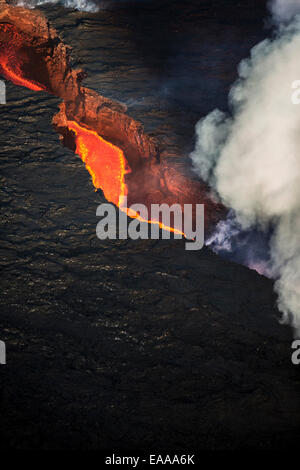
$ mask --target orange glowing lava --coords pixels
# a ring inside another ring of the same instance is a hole
[[[5,42],[0,40],[0,72],[6,79],[19,86],[25,87],[35,91],[41,91],[46,89],[45,87],[34,80],[31,80],[25,77],[21,67],[27,60],[26,56],[21,51],[24,41],[22,37],[12,25],[6,24],[0,24],[0,34],[5,36]]]
[[[16,85],[25,87],[35,91],[41,91],[45,89],[45,88],[40,85],[37,85],[34,81],[30,81],[20,75],[20,70],[16,70],[16,68],[14,72],[12,65],[9,62],[9,61],[8,57],[7,57],[0,55],[0,68],[1,72],[5,78],[9,80]]]
[[[117,206],[130,217],[148,223],[158,224],[161,229],[184,236],[184,233],[177,229],[164,225],[162,222],[154,220],[147,220],[142,217],[135,211],[122,205],[122,202],[128,191],[125,181],[125,175],[130,171],[123,153],[121,149],[103,139],[94,131],[84,128],[74,121],[68,121],[67,123],[69,130],[73,131],[75,135],[76,147],[76,152],[85,164],[87,169],[91,175],[94,187],[102,189],[106,199]]]
[[[128,171],[125,158],[123,152],[119,148],[103,139],[94,131],[89,130],[81,126],[74,121],[67,121],[69,130],[73,131],[75,135],[76,145],[76,152],[81,158],[85,164],[87,169],[92,177],[93,185],[97,188],[102,189],[106,199],[116,205],[119,205],[119,199],[127,195],[127,187],[125,183],[125,175]]]

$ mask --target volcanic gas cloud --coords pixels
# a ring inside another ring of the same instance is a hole
[[[186,177],[180,169],[180,164],[169,163],[167,158],[161,161],[158,142],[144,133],[143,126],[126,114],[126,106],[110,100],[83,86],[82,81],[86,74],[81,70],[72,70],[69,64],[70,48],[62,43],[55,30],[51,28],[42,14],[37,11],[10,6],[1,0],[0,7],[0,70],[3,76],[15,84],[29,88],[35,91],[47,91],[62,99],[59,112],[53,117],[53,124],[60,135],[63,143],[77,153],[82,159],[91,175],[95,188],[102,190],[106,199],[120,207],[120,202],[125,195],[128,199],[128,206],[139,202],[149,207],[153,203],[181,204],[179,205],[201,203],[205,205],[205,214],[206,230],[216,223],[224,212],[224,207],[210,198],[206,185],[195,179]],[[173,231],[172,226],[163,228]],[[150,220],[149,222],[160,223],[160,221]],[[128,214],[135,217],[139,215]]]
[[[283,318],[294,326],[296,335],[300,335],[300,214],[299,105],[294,104],[293,95],[299,96],[298,81],[300,77],[299,51],[300,47],[300,0],[274,0],[270,5],[272,13],[272,22],[277,25],[272,38],[265,40],[253,48],[249,59],[243,60],[239,67],[239,77],[232,88],[229,96],[231,116],[216,109],[196,125],[197,143],[192,156],[197,171],[218,193],[225,204],[233,209],[238,226],[230,216],[227,224],[218,227],[228,236],[221,238],[221,245],[227,244],[239,235],[240,229],[261,230],[269,236],[270,261],[264,267],[262,262],[258,269],[264,269],[264,273],[272,275],[276,279],[275,289],[278,294],[278,305],[283,314]],[[218,232],[214,239],[220,238]]]

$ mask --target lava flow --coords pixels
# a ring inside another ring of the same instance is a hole
[[[106,199],[117,206],[130,217],[145,222],[157,224],[163,229],[167,231],[179,234],[184,235],[182,232],[174,228],[166,226],[162,222],[154,220],[147,220],[141,217],[139,213],[131,209],[124,206],[124,199],[128,193],[128,189],[125,180],[125,175],[130,172],[129,166],[122,150],[116,146],[105,140],[95,131],[86,128],[79,124],[75,121],[67,120],[67,126],[69,130],[73,132],[76,146],[76,152],[85,164],[86,168],[91,175],[94,187],[102,190]],[[18,33],[14,26],[7,24],[0,24],[0,33],[4,34],[7,40],[5,42],[0,42],[0,71],[4,77],[17,85],[25,87],[35,91],[48,90],[45,86],[38,83],[34,80],[26,78],[23,70],[24,64],[28,63],[28,59],[23,49],[25,37]]]
[[[186,203],[194,206],[199,202],[205,204],[205,227],[209,228],[216,224],[226,212],[225,208],[211,199],[206,185],[184,174],[181,163],[167,158],[161,160],[158,142],[152,137],[146,134],[141,123],[128,116],[125,105],[111,100],[82,85],[85,74],[83,70],[72,69],[69,62],[70,50],[60,39],[55,31],[40,12],[7,5],[4,0],[0,0],[0,74],[15,84],[36,91],[45,90],[61,99],[60,110],[53,118],[53,125],[63,138],[64,144],[75,150],[85,164],[87,169],[91,175],[94,187],[102,190],[106,199],[117,206],[130,217],[140,221],[157,225],[163,230],[184,236],[183,232],[175,226],[176,220],[168,220],[166,225],[162,223],[162,214],[151,214],[152,204],[160,204],[164,202],[169,206],[175,204],[183,210]],[[131,209],[136,201],[148,209],[144,213]]]
[[[76,147],[76,152],[81,158],[92,177],[93,184],[96,189],[101,188],[106,199],[118,206],[120,198],[127,196],[127,187],[125,183],[125,175],[129,170],[123,152],[119,148],[108,142],[101,137],[94,131],[84,128],[74,121],[67,121],[68,129],[72,131],[75,135]]]
[[[177,229],[164,225],[162,222],[154,220],[147,220],[140,216],[139,213],[122,205],[128,190],[125,180],[125,175],[130,171],[122,150],[102,138],[94,131],[84,128],[74,121],[67,121],[68,129],[75,134],[76,152],[85,164],[87,169],[91,175],[94,187],[102,190],[106,199],[116,205],[130,217],[148,223],[158,224],[161,229],[185,236],[184,233]]]
[[[46,90],[46,87],[38,83],[34,80],[30,80],[25,77],[22,70],[22,65],[28,61],[27,57],[22,51],[24,39],[12,25],[8,24],[0,24],[0,33],[4,35],[7,38],[5,42],[0,41],[0,72],[6,79],[17,85],[25,87],[35,91],[39,91]]]

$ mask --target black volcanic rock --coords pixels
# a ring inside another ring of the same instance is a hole
[[[8,104],[0,107],[1,176],[0,313],[0,338],[7,344],[7,366],[0,366],[0,449],[58,449],[171,450],[196,452],[203,449],[288,449],[298,445],[300,434],[299,401],[300,383],[299,372],[291,362],[291,330],[278,322],[279,315],[271,281],[244,267],[221,259],[206,249],[196,252],[184,251],[184,241],[99,241],[95,235],[97,205],[104,200],[100,191],[96,193],[80,159],[62,145],[50,123],[58,108],[59,100],[44,93],[36,93],[7,84]],[[80,43],[76,54],[102,73],[102,83],[96,70],[94,86],[109,89],[120,98],[125,79],[132,98],[138,100],[153,78],[140,57],[135,57],[130,39],[111,49],[111,40],[126,36],[125,14],[132,18],[128,9],[118,13],[105,10],[97,16],[64,11],[64,17],[51,7],[47,11],[56,28],[60,24],[69,40]],[[190,138],[186,126],[197,119],[195,110],[181,110],[167,100],[163,104],[157,96],[150,97],[148,102],[133,108],[135,113],[142,116],[147,128],[151,127],[175,148],[184,148]],[[261,33],[256,23],[250,29],[249,47]],[[97,51],[102,58],[101,66],[90,57]],[[186,115],[186,123],[175,126],[176,117]],[[241,22],[240,18],[233,21],[232,31],[237,31]],[[185,14],[184,20],[192,25],[196,17]],[[94,50],[86,49],[91,31]],[[233,61],[245,51],[242,45]],[[120,81],[113,78],[119,69]],[[199,2],[190,2],[194,10]],[[216,27],[213,15],[209,20]]]

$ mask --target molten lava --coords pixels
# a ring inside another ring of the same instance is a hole
[[[102,190],[106,199],[116,205],[131,218],[135,218],[143,222],[158,224],[160,228],[184,236],[184,233],[174,228],[166,226],[162,222],[154,220],[147,220],[142,217],[135,211],[122,205],[124,197],[126,196],[128,191],[125,181],[125,175],[131,171],[128,166],[122,150],[102,138],[94,131],[85,128],[74,121],[67,121],[68,129],[75,134],[76,152],[85,164],[87,169],[91,175],[94,187]]]
[[[35,91],[41,91],[46,89],[46,87],[38,83],[34,80],[30,80],[25,77],[22,69],[28,60],[25,53],[22,51],[24,39],[20,33],[16,29],[16,28],[9,24],[0,24],[0,35],[6,37],[5,42],[0,40],[0,72],[6,79],[17,85],[25,87]]]
[[[127,195],[127,187],[125,183],[125,175],[128,171],[126,161],[123,153],[120,149],[102,138],[94,131],[89,130],[81,126],[74,121],[68,121],[67,123],[69,130],[73,131],[75,135],[76,147],[76,152],[81,158],[92,177],[93,185],[97,188],[101,188],[106,199],[116,205],[119,205],[119,199]]]

